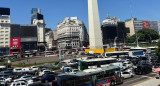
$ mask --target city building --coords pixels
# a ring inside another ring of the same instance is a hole
[[[127,19],[125,22],[126,28],[127,26],[130,30],[130,33],[127,35],[132,36],[133,35],[138,31],[142,29],[151,29],[155,30],[159,35],[160,33],[160,21],[151,21],[141,20],[137,20],[137,18],[130,18],[132,19]]]
[[[45,36],[46,44],[48,49],[51,50],[53,46],[53,42],[54,36],[53,32],[50,28],[46,28],[45,32],[46,30]]]
[[[104,45],[108,44],[112,44],[116,41],[118,43],[124,43],[125,41],[125,39],[127,35],[128,32],[129,34],[129,28],[126,28],[125,26],[125,22],[121,22],[119,18],[118,20],[116,17],[109,17],[105,19],[102,23],[101,30],[102,30],[103,42]]]
[[[25,52],[28,51],[38,50],[37,47],[38,38],[37,35],[37,26],[35,25],[25,25],[15,24],[11,24],[11,35],[10,33],[11,37],[10,35],[11,39],[10,37],[11,40],[10,45],[11,43],[10,50],[10,54],[13,55],[20,55],[20,54]]]
[[[31,19],[31,24],[36,25],[37,25],[37,29],[38,33],[37,31],[38,35],[38,44],[39,44],[43,43],[41,44],[45,43],[45,23],[42,13],[41,15],[41,10],[38,8],[32,8],[31,12],[32,16]]]
[[[5,55],[9,54],[10,40],[10,21],[11,23],[10,16],[10,8],[4,8],[0,7],[0,55]]]
[[[79,18],[75,17],[71,17],[71,18],[66,17],[65,20],[59,23],[58,22],[57,29],[57,36],[58,36],[57,40],[58,48],[63,49],[70,49],[77,48],[75,49],[82,48],[83,46],[87,46],[88,41],[89,37],[87,31],[87,30],[83,22],[77,19]]]

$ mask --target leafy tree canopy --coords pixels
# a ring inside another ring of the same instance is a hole
[[[137,36],[138,38],[139,36],[139,41],[144,42],[149,42],[147,41],[151,42],[151,40],[155,40],[159,38],[159,34],[155,31],[152,29],[142,29],[140,30],[135,34],[132,36],[127,38],[126,41],[126,42],[131,43],[135,42],[136,40],[136,34]]]

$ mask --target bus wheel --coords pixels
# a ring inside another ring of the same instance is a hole
[[[111,86],[115,86],[115,81],[112,81],[111,84]]]

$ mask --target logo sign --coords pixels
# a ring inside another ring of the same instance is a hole
[[[10,47],[15,48],[20,48],[20,38],[18,37],[14,38],[11,38],[10,45]]]
[[[143,21],[143,28],[146,29],[150,29],[150,26],[149,21]]]

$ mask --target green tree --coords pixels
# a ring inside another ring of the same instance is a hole
[[[132,36],[126,39],[127,44],[128,43],[132,43],[136,41],[136,34],[137,36],[138,38],[139,36],[139,41],[146,42],[150,42],[151,44],[151,40],[155,40],[159,38],[159,34],[155,31],[151,29],[142,29],[140,30],[135,34]]]

